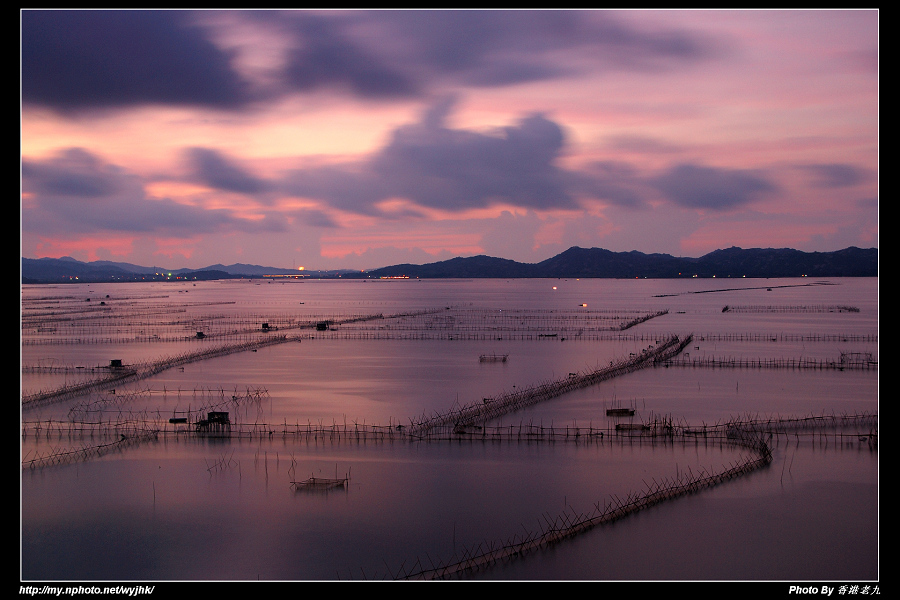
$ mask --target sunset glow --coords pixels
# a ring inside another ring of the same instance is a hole
[[[878,138],[879,14],[878,10],[522,11],[117,11],[21,10],[21,252],[27,258],[70,256],[79,260],[111,260],[176,269],[240,262],[286,268],[303,263],[306,269],[363,269],[484,254],[526,262],[542,261],[572,246],[693,256],[728,247],[789,247],[810,252],[878,246]]]

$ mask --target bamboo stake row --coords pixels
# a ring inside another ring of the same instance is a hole
[[[297,341],[299,339],[282,335],[267,337],[241,343],[216,346],[193,352],[188,352],[151,362],[120,369],[111,369],[110,376],[86,382],[68,384],[54,390],[29,394],[22,397],[22,409],[26,410],[36,407],[72,399],[93,392],[110,388],[116,385],[142,380],[174,367],[234,353],[257,349],[290,341]]]
[[[156,431],[140,431],[133,435],[120,434],[119,439],[111,442],[74,449],[61,449],[53,448],[49,453],[38,454],[33,457],[28,457],[22,461],[22,469],[35,469],[77,462],[82,462],[103,456],[112,452],[119,451],[146,441],[156,439]]]
[[[847,370],[877,370],[878,366],[877,361],[844,361],[831,359],[801,358],[743,358],[706,356],[702,357],[690,357],[683,356],[666,360],[661,366],[668,367],[714,368],[777,369]]]
[[[513,560],[535,550],[546,548],[572,537],[600,526],[608,524],[660,503],[716,486],[766,466],[772,462],[772,454],[764,438],[756,432],[742,431],[733,438],[739,445],[753,451],[744,460],[733,463],[723,470],[716,473],[701,472],[696,474],[691,472],[681,473],[673,480],[656,482],[642,493],[631,493],[625,498],[614,497],[602,506],[597,501],[593,513],[564,513],[540,523],[540,529],[535,531],[526,530],[524,535],[515,534],[503,543],[484,542],[462,552],[462,558],[453,557],[445,563],[426,567],[419,558],[410,569],[402,568],[390,576],[394,579],[443,579],[462,576],[467,573],[485,568],[500,562]]]
[[[847,312],[860,313],[860,308],[847,305],[737,305],[739,306],[729,305],[726,312],[761,313],[813,313],[836,312]]]

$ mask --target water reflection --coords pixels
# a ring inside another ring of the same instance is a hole
[[[243,439],[168,435],[90,460],[22,472],[22,574],[25,579],[181,580],[234,579],[323,580],[389,577],[428,557],[442,561],[480,544],[536,530],[548,516],[588,512],[607,497],[624,495],[688,469],[717,470],[742,458],[742,450],[714,443],[672,444],[470,440],[451,443],[269,435]],[[694,355],[772,357],[839,356],[840,352],[877,352],[877,280],[840,281],[840,285],[656,296],[694,291],[703,281],[321,282],[257,286],[234,282],[203,282],[177,299],[192,320],[174,318],[187,333],[216,314],[239,320],[336,317],[433,309],[444,311],[505,310],[560,311],[540,318],[553,323],[586,302],[586,311],[670,311],[629,331],[633,335],[604,339],[518,338],[489,330],[482,340],[428,334],[417,340],[399,337],[363,338],[364,328],[311,333],[301,341],[184,365],[129,386],[103,399],[91,396],[23,412],[23,421],[67,420],[75,409],[83,417],[102,404],[104,419],[149,418],[165,421],[183,411],[216,410],[210,398],[264,388],[259,399],[227,407],[234,424],[404,425],[414,418],[607,363],[671,332],[695,332]],[[776,438],[770,467],[705,492],[662,504],[518,561],[468,576],[507,579],[877,579],[877,454],[861,442]],[[633,405],[637,423],[662,415],[684,424],[711,425],[747,415],[772,417],[873,412],[878,409],[878,371],[653,368],[583,389],[504,417],[492,425],[613,426],[607,407]],[[127,364],[177,354],[211,340],[35,343],[23,332],[22,365],[53,361],[60,365],[101,366],[118,357]],[[722,312],[722,306],[763,303],[790,305],[855,304],[860,312],[826,313]],[[171,308],[173,287],[92,285],[92,292],[130,297]],[[47,432],[22,438],[23,458],[55,449],[100,443]],[[334,478],[353,473],[344,488],[321,494],[297,493],[290,483],[310,477]],[[23,390],[44,390],[82,376],[23,372]],[[81,286],[24,286],[23,297],[82,293]],[[743,333],[773,334],[774,342],[722,336]],[[484,363],[477,358],[484,353],[509,354],[508,362]],[[834,341],[820,341],[822,334],[843,336]]]

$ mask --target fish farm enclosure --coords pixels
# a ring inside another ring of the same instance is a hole
[[[878,412],[878,281],[874,278],[768,280],[330,280],[266,279],[21,286],[21,580],[288,581],[463,579],[496,580],[822,580],[857,583],[879,579]]]

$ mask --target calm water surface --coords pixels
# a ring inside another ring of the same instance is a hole
[[[878,279],[783,280],[560,280],[382,281],[280,281],[22,286],[23,316],[79,313],[81,318],[22,324],[23,395],[91,379],[90,369],[118,359],[133,365],[259,335],[262,321],[303,339],[171,368],[143,381],[23,412],[22,421],[173,415],[253,390],[258,399],[228,408],[234,422],[243,424],[398,425],[511,390],[598,368],[671,334],[694,334],[691,357],[840,360],[840,354],[878,358]],[[316,580],[388,578],[415,563],[441,562],[481,543],[506,540],[540,528],[541,519],[581,512],[689,470],[719,470],[742,459],[742,450],[711,443],[526,442],[344,441],[277,436],[237,440],[168,435],[95,459],[21,472],[21,578],[29,580]],[[776,441],[770,467],[696,495],[668,502],[511,563],[473,574],[471,578],[560,580],[876,580],[879,576],[878,454],[856,438]],[[494,424],[508,426],[609,427],[606,407],[634,406],[638,422],[662,415],[687,424],[717,424],[738,417],[797,417],[878,411],[878,370],[824,370],[657,367],[633,373],[505,416]],[[329,331],[287,329],[290,319],[335,320],[378,313],[386,316],[430,310],[431,315],[333,326]],[[65,436],[24,435],[22,457],[99,443]],[[350,473],[349,487],[324,493],[297,492],[290,483],[310,477],[341,477]],[[661,309],[669,312],[615,336],[598,329]],[[508,354],[507,362],[479,362],[480,354]]]

